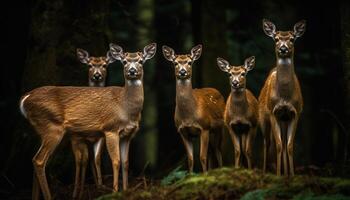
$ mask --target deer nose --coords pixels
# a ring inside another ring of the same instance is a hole
[[[132,76],[136,74],[136,69],[134,68],[133,68],[129,69],[130,76],[131,74]]]
[[[233,80],[235,81],[232,81],[232,86],[235,88],[239,87],[239,82],[237,80]]]
[[[97,80],[101,80],[102,79],[102,75],[99,73],[95,73],[93,76],[94,79]]]
[[[288,48],[285,46],[281,46],[279,50],[281,54],[282,53],[287,53],[288,52]]]
[[[182,76],[186,76],[187,74],[186,70],[184,69],[182,69],[179,71],[181,77]]]

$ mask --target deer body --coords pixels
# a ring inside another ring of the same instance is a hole
[[[49,86],[38,88],[28,93],[28,98],[22,103],[28,119],[35,127],[42,125],[49,124],[53,122],[72,134],[73,135],[85,136],[87,139],[96,137],[98,132],[114,131],[129,134],[130,127],[137,128],[136,125],[140,118],[140,112],[142,109],[143,98],[139,97],[132,103],[134,96],[138,91],[138,96],[143,94],[142,84],[137,87],[127,84],[123,87],[106,87],[102,88],[78,87],[61,87]],[[45,131],[39,131],[39,135],[46,134]],[[130,92],[130,89],[138,90]],[[89,133],[97,133],[92,135]],[[38,110],[42,111],[39,114]]]
[[[100,137],[102,132],[106,140],[106,144],[108,152],[112,161],[113,171],[113,190],[118,192],[118,182],[120,162],[122,162],[123,170],[123,188],[126,189],[128,184],[128,156],[130,140],[135,135],[139,128],[144,97],[143,90],[143,72],[142,65],[145,60],[152,58],[156,50],[156,43],[145,47],[144,52],[130,53],[123,53],[122,48],[111,43],[111,53],[114,58],[124,62],[125,83],[124,87],[60,87],[50,86],[38,88],[23,96],[20,103],[23,113],[35,129],[41,139],[41,147],[33,159],[33,163],[35,171],[34,177],[38,182],[46,200],[52,199],[46,178],[45,169],[46,163],[49,158],[63,137],[65,133],[69,133],[73,137],[93,140]],[[84,163],[88,160],[85,152],[83,155],[79,155]],[[86,149],[85,143],[79,141],[76,145]],[[84,167],[81,174],[85,174]],[[143,63],[135,64],[140,61]]]
[[[245,65],[241,66],[232,66],[225,60],[221,58],[217,58],[218,65],[222,70],[230,74],[231,92],[227,100],[225,109],[224,118],[225,123],[228,128],[234,146],[235,158],[235,167],[239,167],[240,163],[241,153],[242,150],[247,162],[248,168],[252,168],[252,155],[253,141],[255,137],[257,128],[258,118],[258,104],[257,100],[254,96],[246,87],[246,76],[247,72],[251,70],[255,64],[255,57],[251,57],[245,60]]]
[[[277,175],[281,174],[282,155],[283,157],[283,168],[284,174],[294,175],[293,147],[295,134],[298,120],[303,106],[303,100],[298,79],[294,71],[294,64],[293,60],[294,54],[294,46],[293,46],[295,39],[303,34],[305,29],[305,22],[301,21],[294,26],[294,32],[290,31],[280,31],[276,32],[274,24],[264,19],[263,24],[265,33],[271,37],[273,37],[276,43],[276,67],[272,69],[264,84],[259,97],[259,121],[264,137],[264,163],[263,170],[266,171],[267,159],[267,152],[271,143],[271,139],[273,139],[276,145],[277,162],[276,167]]]
[[[220,149],[222,133],[222,129],[224,125],[223,120],[223,115],[225,103],[223,97],[216,89],[212,88],[193,89],[191,79],[191,66],[192,62],[200,57],[201,51],[201,46],[199,45],[191,49],[191,55],[175,55],[174,51],[169,47],[163,45],[163,53],[166,59],[175,63],[176,86],[176,105],[174,117],[176,127],[184,143],[188,158],[189,171],[193,172],[193,150],[192,137],[200,137],[200,159],[203,171],[206,172],[207,170],[208,146],[211,145],[214,154],[220,167],[222,164],[222,158]],[[212,137],[211,140],[208,138]]]
[[[204,129],[220,128],[222,125],[222,115],[223,111],[220,107],[217,111],[215,104],[219,103],[220,104],[223,97],[218,91],[212,88],[192,89],[191,81],[187,80],[177,80],[176,89],[176,103],[175,114],[174,118],[176,127],[180,130],[187,127],[191,127],[199,130]],[[196,134],[196,133],[192,131],[192,134]]]

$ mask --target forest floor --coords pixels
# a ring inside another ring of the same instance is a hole
[[[116,199],[141,200],[147,199],[158,200],[177,200],[194,199],[192,200],[207,199],[213,200],[220,199],[240,199],[244,200],[255,199],[274,199],[278,200],[283,199],[306,200],[350,199],[350,179],[342,178],[321,177],[314,175],[297,175],[293,177],[280,177],[270,174],[264,174],[259,170],[251,170],[228,168],[219,168],[204,174],[195,174],[189,175],[184,171],[175,170],[172,172],[160,182],[150,182],[145,179],[141,180],[135,185],[128,190],[117,193],[113,193],[99,197],[98,200],[112,200]]]
[[[293,177],[279,177],[269,173],[263,174],[261,170],[256,169],[252,170],[229,168],[226,167],[212,170],[206,173],[190,174],[178,167],[161,180],[155,180],[144,177],[135,178],[131,178],[128,190],[116,193],[112,193],[111,189],[107,187],[98,189],[94,184],[85,184],[83,200],[90,200],[94,199],[103,200],[183,200],[188,199],[197,200],[206,199],[210,200],[235,199],[249,200],[252,199],[261,200],[265,199],[280,200],[284,199],[303,200],[350,200],[350,174],[347,170],[343,171],[339,178],[334,177],[336,171],[310,166],[296,169],[297,175]],[[66,185],[55,179],[51,179],[50,184],[54,199],[71,199],[74,185]],[[29,190],[17,191],[15,195],[4,199],[31,199],[31,191]],[[104,182],[107,186],[111,186],[112,182],[112,176],[104,176]]]

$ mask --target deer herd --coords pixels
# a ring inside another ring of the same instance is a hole
[[[295,24],[293,31],[277,31],[273,22],[263,19],[263,31],[274,40],[275,44],[276,65],[270,72],[257,99],[246,87],[247,74],[255,67],[255,56],[250,57],[245,60],[243,65],[232,65],[223,58],[217,58],[217,67],[228,75],[231,91],[225,105],[225,100],[219,91],[213,88],[192,89],[192,64],[201,57],[202,46],[198,45],[192,48],[189,54],[176,54],[172,48],[164,45],[162,51],[165,58],[173,64],[176,80],[176,104],[174,118],[176,128],[183,142],[187,155],[189,172],[193,172],[194,160],[194,152],[192,139],[198,137],[200,141],[199,158],[204,173],[215,164],[222,167],[222,157],[221,146],[224,129],[228,130],[234,147],[234,167],[239,167],[242,163],[241,159],[245,158],[248,168],[252,168],[252,150],[257,128],[260,127],[263,135],[263,171],[266,171],[269,155],[270,145],[274,145],[276,157],[271,158],[276,162],[276,174],[294,175],[293,147],[297,124],[303,105],[303,100],[298,80],[294,68],[294,41],[303,35],[306,25],[305,21],[301,21]],[[120,165],[122,169],[123,190],[127,189],[128,185],[129,148],[131,139],[135,136],[139,129],[144,100],[143,79],[143,64],[155,55],[157,46],[155,42],[146,46],[142,52],[124,52],[123,48],[111,42],[110,48],[105,57],[91,57],[87,51],[77,48],[77,56],[80,61],[89,66],[89,87],[57,86],[48,86],[37,88],[22,96],[20,103],[21,112],[34,128],[41,139],[41,145],[33,160],[34,171],[32,199],[40,199],[40,190],[46,200],[52,199],[45,172],[46,163],[66,133],[70,139],[75,160],[75,181],[73,195],[73,199],[82,199],[87,163],[90,162],[95,183],[98,187],[103,186],[101,171],[101,154],[105,145],[112,163],[113,175],[113,190],[118,192],[118,182]],[[125,86],[113,86],[105,87],[107,71],[107,66],[117,60],[121,61],[124,67]]]

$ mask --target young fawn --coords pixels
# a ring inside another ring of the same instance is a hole
[[[267,159],[267,154],[271,141],[272,136],[276,145],[277,163],[276,167],[277,175],[281,175],[281,160],[283,155],[284,174],[294,175],[293,150],[294,137],[296,132],[297,124],[303,105],[303,100],[298,79],[294,70],[294,43],[297,38],[302,36],[305,30],[306,25],[305,21],[301,21],[295,24],[294,31],[276,31],[275,25],[271,22],[264,19],[263,22],[263,29],[266,34],[274,39],[275,43],[276,67],[272,69],[266,80],[259,97],[259,121],[264,137],[264,161],[263,170],[266,171]]]
[[[35,129],[41,139],[41,147],[33,158],[33,162],[35,173],[34,178],[35,184],[39,183],[43,195],[46,200],[52,199],[48,185],[45,172],[45,167],[48,160],[65,134],[68,133],[74,137],[78,137],[87,139],[105,137],[108,152],[112,161],[113,173],[113,190],[118,192],[118,179],[119,175],[120,161],[122,162],[123,182],[123,188],[126,189],[128,184],[128,156],[130,140],[134,137],[138,130],[143,106],[144,95],[143,90],[143,65],[145,61],[153,57],[156,51],[156,44],[154,43],[145,47],[143,52],[128,53],[124,53],[122,47],[112,44],[110,46],[110,52],[112,57],[116,60],[121,60],[124,66],[125,87],[73,87],[63,86],[59,87],[53,86],[40,87],[29,92],[20,99],[20,108],[23,114],[29,121]],[[81,142],[79,148],[87,149],[86,143]],[[86,162],[83,162],[82,170],[86,168]],[[35,195],[33,191],[33,197],[40,197]]]
[[[258,119],[258,101],[254,96],[246,87],[246,76],[248,71],[252,70],[255,64],[255,57],[251,57],[246,59],[244,65],[238,66],[233,66],[229,64],[229,62],[221,58],[217,58],[217,63],[220,69],[225,72],[229,74],[230,83],[231,87],[231,92],[228,98],[226,103],[226,107],[224,115],[224,120],[227,127],[231,136],[234,147],[235,157],[235,167],[239,167],[240,163],[241,153],[241,149],[247,161],[248,168],[251,169],[252,167],[252,147],[254,139],[256,134]]]
[[[207,172],[207,163],[208,145],[210,145],[220,167],[222,164],[222,158],[220,148],[222,134],[222,130],[224,125],[223,119],[223,115],[225,104],[223,96],[216,89],[212,88],[193,89],[191,80],[192,74],[192,63],[201,56],[202,46],[198,45],[193,47],[190,54],[180,55],[176,55],[173,49],[167,46],[162,46],[163,54],[165,58],[173,63],[175,67],[176,87],[176,93],[175,124],[184,144],[188,158],[189,171],[193,172],[193,150],[192,137],[200,136],[200,161],[204,172]],[[209,139],[210,136],[214,139]]]

